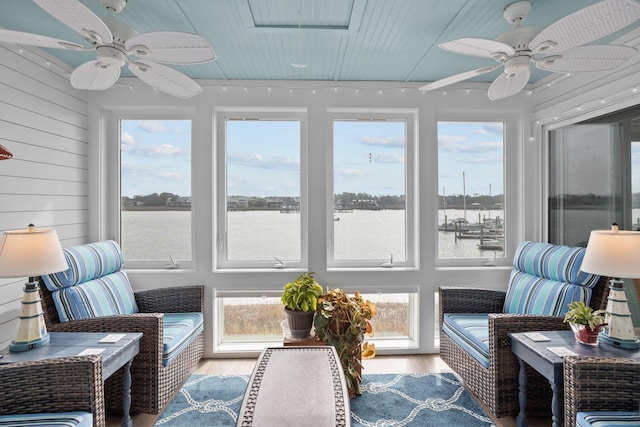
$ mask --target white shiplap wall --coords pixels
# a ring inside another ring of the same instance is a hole
[[[86,242],[88,233],[88,142],[87,93],[72,89],[68,80],[69,68],[38,50],[16,49],[0,46],[0,143],[13,153],[14,158],[0,162],[0,231],[24,228],[31,222],[40,227],[55,227],[63,247]],[[14,336],[22,295],[22,288],[27,278],[0,279],[0,349],[5,348]]]

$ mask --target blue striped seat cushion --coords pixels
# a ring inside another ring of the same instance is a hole
[[[127,275],[123,269],[114,273],[70,287],[60,289],[52,293],[52,297],[57,309],[61,322],[98,317],[129,314],[133,314],[138,312],[137,304]]]
[[[506,313],[557,316],[562,317],[568,309],[568,304],[573,301],[582,301],[588,304],[591,297],[592,289],[599,280],[599,276],[582,272],[580,269],[586,248],[550,244],[546,243],[524,241],[518,247],[513,260],[514,269],[511,274],[503,311]]]
[[[185,347],[189,345],[196,336],[202,332],[203,328],[203,317],[202,313],[196,312],[188,313],[164,313],[163,330],[163,366],[168,365]]]
[[[485,367],[489,368],[488,319],[488,314],[468,313],[445,313],[443,316],[443,331],[454,341]]]
[[[576,418],[576,427],[619,427],[640,426],[640,412],[627,412],[621,411],[617,412],[613,411],[603,411],[601,412],[578,412]]]
[[[0,415],[0,426],[25,427],[29,426],[54,427],[93,427],[93,416],[90,412],[77,412],[55,413],[25,414],[9,415]]]

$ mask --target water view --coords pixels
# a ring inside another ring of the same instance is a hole
[[[300,259],[300,246],[299,233],[293,231],[300,230],[300,215],[292,213],[285,214],[272,210],[260,211],[228,211],[229,258],[234,259],[272,260],[274,256],[284,260]],[[405,212],[401,210],[354,210],[347,213],[335,213],[334,227],[336,259],[348,260],[367,259],[387,259],[392,252],[396,260],[405,258]],[[122,210],[122,245],[126,260],[169,259],[169,254],[174,260],[191,259],[191,211],[138,211]],[[484,250],[479,248],[479,238],[456,238],[456,233],[451,231],[438,231],[439,258],[468,258],[493,256],[495,249]],[[481,221],[503,219],[503,210],[466,210],[467,221],[472,224]],[[439,211],[438,225],[448,221],[466,217],[464,210],[448,209]],[[498,249],[498,257],[503,252]]]

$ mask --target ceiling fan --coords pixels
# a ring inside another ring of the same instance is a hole
[[[70,77],[70,83],[76,89],[99,90],[108,89],[119,79],[122,67],[126,62],[130,71],[144,82],[160,91],[179,97],[188,98],[200,93],[202,89],[196,82],[184,74],[159,63],[174,64],[197,64],[215,60],[215,54],[209,43],[202,37],[196,34],[181,32],[165,31],[138,33],[133,29],[120,21],[109,17],[100,18],[78,0],[32,0],[54,17],[84,37],[90,45],[86,46],[76,43],[40,35],[4,29],[0,29],[0,43],[7,43],[84,51],[96,51],[97,59],[89,61],[75,68]],[[126,6],[128,0],[100,0],[101,5],[109,12],[118,13]]]
[[[637,52],[633,47],[614,45],[584,45],[613,33],[640,18],[640,3],[633,0],[605,0],[577,11],[557,21],[544,29],[522,26],[523,19],[529,14],[531,7],[529,1],[521,1],[508,5],[503,12],[504,19],[513,25],[514,29],[497,37],[496,40],[477,38],[463,38],[443,43],[438,47],[451,52],[466,55],[493,59],[500,64],[468,71],[441,79],[420,87],[421,90],[432,90],[491,72],[503,66],[504,70],[493,82],[488,91],[488,95],[491,100],[498,100],[515,94],[521,91],[529,81],[531,62],[535,63],[538,68],[552,72],[571,73],[602,71],[616,68],[632,57]]]

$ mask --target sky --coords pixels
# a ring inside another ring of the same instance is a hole
[[[295,121],[247,121],[227,121],[227,194],[259,197],[300,195],[300,170],[299,123]],[[189,120],[123,120],[121,126],[121,147],[122,195],[130,196],[167,192],[183,196],[191,196],[191,125]],[[374,195],[400,195],[405,193],[405,127],[403,122],[382,121],[335,121],[334,126],[334,193],[350,192]],[[503,190],[503,142],[502,123],[488,123],[440,122],[438,128],[438,145],[439,167],[438,191],[441,195],[444,187],[445,195],[462,194],[464,171],[467,194],[501,194]]]
[[[121,195],[129,197],[167,192],[182,196],[191,196],[191,120],[121,120]]]
[[[503,194],[504,182],[504,149],[503,134],[504,126],[502,122],[438,122],[438,194],[443,195],[461,195],[465,193],[469,195],[494,195]]]

